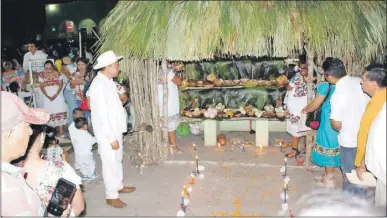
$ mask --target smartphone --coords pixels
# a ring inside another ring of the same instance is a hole
[[[52,215],[58,217],[62,216],[63,211],[67,209],[68,205],[72,200],[76,191],[76,185],[66,179],[60,178],[56,186],[53,194],[51,198],[47,207],[47,212]]]

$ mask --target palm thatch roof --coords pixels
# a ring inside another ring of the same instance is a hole
[[[331,56],[340,57],[345,61],[349,57],[368,62],[374,56],[381,53],[385,54],[386,42],[386,1],[381,1],[120,1],[108,16],[102,28],[103,42],[101,51],[114,49],[117,53],[143,59],[158,59],[166,58],[172,60],[194,61],[213,58],[218,53],[237,55],[281,57],[286,57],[301,49],[305,39],[308,43],[308,48],[321,56]]]

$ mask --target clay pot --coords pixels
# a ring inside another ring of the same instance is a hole
[[[297,163],[297,166],[303,166],[304,160],[305,159],[301,157],[297,157],[296,159]]]
[[[227,143],[227,139],[225,135],[223,134],[219,134],[217,137],[217,143],[218,143],[222,146],[226,145]]]

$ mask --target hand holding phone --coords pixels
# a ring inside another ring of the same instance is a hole
[[[57,217],[58,217],[62,216],[68,207],[68,206],[72,201],[73,198],[76,191],[76,185],[65,179],[61,178],[60,178],[56,186],[53,194],[51,198],[47,207],[47,212]]]

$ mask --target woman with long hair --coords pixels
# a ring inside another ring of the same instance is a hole
[[[72,80],[72,74],[69,69],[67,65],[61,60],[60,59],[55,62],[58,71],[59,69],[63,76],[63,82],[64,86],[63,91],[64,97],[68,108],[67,112],[68,118],[68,124],[72,123],[73,121],[72,112],[77,106],[76,100],[75,91],[74,89],[70,87],[70,83]]]
[[[60,137],[64,137],[63,127],[67,122],[67,105],[66,105],[62,90],[63,90],[63,75],[57,71],[52,61],[49,60],[44,63],[44,72],[39,76],[40,88],[43,95],[43,108],[50,110],[50,119],[47,125],[54,127],[59,127],[59,133]]]
[[[88,79],[89,74],[88,65],[88,61],[83,58],[79,58],[76,60],[77,70],[73,75],[73,79],[71,82],[71,87],[75,90],[77,106],[83,109],[85,113],[85,115],[90,121],[90,113],[88,108],[87,107],[87,99],[85,95],[85,89],[89,84],[89,77]]]

